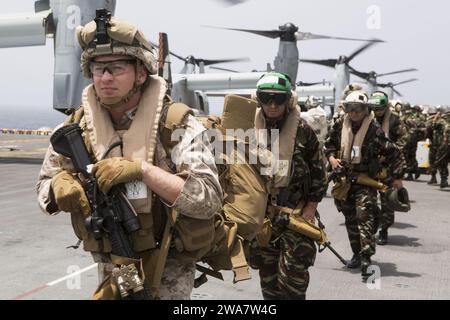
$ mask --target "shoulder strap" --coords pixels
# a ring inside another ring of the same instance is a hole
[[[78,107],[80,108],[75,109],[71,109],[67,110],[66,114],[68,114],[68,117],[65,119],[64,124],[65,125],[71,124],[74,123],[80,123],[82,116],[83,118],[84,112],[84,107],[82,106]]]
[[[183,127],[183,123],[185,119],[188,115],[194,115],[192,109],[186,105],[182,103],[171,103],[166,106],[162,113],[160,125],[160,132],[161,142],[167,154],[170,155],[173,148],[179,141],[171,141],[171,137],[174,130],[178,129]]]

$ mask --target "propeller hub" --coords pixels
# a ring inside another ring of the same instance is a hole
[[[282,32],[280,38],[283,41],[287,41],[292,42],[296,41],[295,33],[300,29],[294,24],[289,22],[283,25],[279,26],[279,30]]]
[[[196,64],[196,60],[194,56],[190,55],[188,56],[187,56],[185,60],[186,62],[187,63],[196,65],[194,64]]]
[[[344,55],[340,55],[337,61],[337,64],[343,64],[347,62],[347,57]]]

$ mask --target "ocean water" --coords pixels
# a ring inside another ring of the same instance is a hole
[[[48,127],[52,129],[62,122],[66,116],[62,113],[53,109],[52,106],[44,107],[15,107],[1,106],[0,104],[0,129],[4,128],[11,129],[17,128],[18,129],[28,129],[35,130],[44,127]],[[223,107],[223,98],[220,99],[216,98],[212,98],[209,103],[210,107],[210,114],[215,115],[220,115]]]
[[[38,129],[44,127],[49,127],[52,129],[64,120],[65,115],[60,112],[55,110],[50,106],[46,108],[41,107],[37,108],[25,107],[16,107],[12,108],[10,107],[0,106],[0,128],[6,128],[11,129],[15,128],[20,129]]]

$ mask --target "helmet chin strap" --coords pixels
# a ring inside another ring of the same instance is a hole
[[[101,106],[108,110],[116,109],[117,108],[127,103],[135,93],[139,91],[142,86],[142,84],[140,84],[136,81],[135,81],[132,88],[131,88],[125,96],[119,97],[114,97],[100,98],[96,93],[97,100]]]

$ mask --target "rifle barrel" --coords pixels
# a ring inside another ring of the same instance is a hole
[[[323,245],[330,250],[344,265],[347,265],[347,261],[341,256],[340,255],[331,245],[330,242],[328,242]]]

